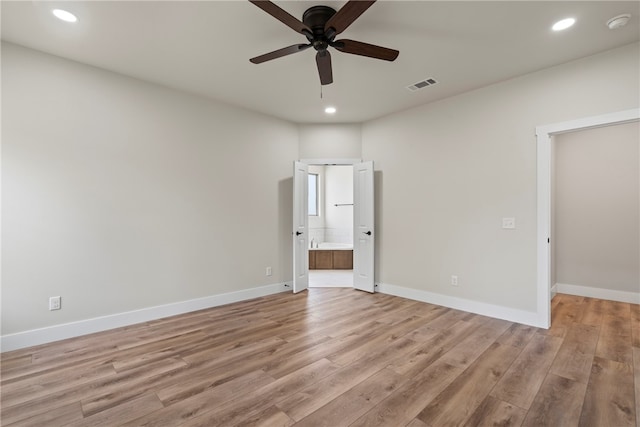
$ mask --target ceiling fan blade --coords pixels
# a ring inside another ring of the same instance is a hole
[[[267,0],[248,0],[253,4],[260,8],[267,13],[277,19],[297,32],[312,37],[312,32],[310,28],[302,22],[272,2]]]
[[[298,44],[287,47],[268,53],[249,59],[253,64],[259,64],[271,60],[295,53],[305,50],[311,46],[311,44]]]
[[[325,34],[332,33],[329,31],[332,27],[335,32],[329,35],[336,35],[344,31],[348,27],[376,1],[374,0],[350,0],[327,21],[325,25]]]
[[[379,46],[347,39],[343,39],[330,43],[331,46],[342,52],[352,54],[390,61],[394,61],[399,55],[399,51]]]
[[[331,57],[329,52],[325,50],[326,51],[318,51],[316,55],[316,61],[318,69],[321,85],[327,85],[333,82],[332,74]]]

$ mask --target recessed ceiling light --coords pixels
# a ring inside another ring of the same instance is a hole
[[[555,23],[552,27],[553,31],[561,31],[569,28],[574,25],[576,20],[573,18],[567,18],[559,21]]]
[[[335,107],[326,107],[324,111],[328,114],[333,114],[337,111]]]
[[[77,22],[77,17],[73,14],[65,10],[59,9],[54,9],[52,12],[57,18],[66,22],[71,22],[69,23]]]
[[[617,16],[610,19],[607,23],[608,28],[612,30],[620,28],[625,26],[629,21],[632,15],[628,14],[623,14]]]

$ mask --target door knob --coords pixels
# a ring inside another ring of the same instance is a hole
[[[362,232],[365,234],[370,236],[372,233],[371,231],[366,231],[368,232]]]

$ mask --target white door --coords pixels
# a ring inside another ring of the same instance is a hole
[[[374,226],[374,177],[373,162],[369,161],[354,165],[354,268],[354,288],[369,292],[374,292],[375,288],[374,277],[374,243],[375,239]]]
[[[308,165],[300,162],[294,162],[293,203],[293,292],[296,293],[304,290],[308,288],[309,277],[308,272],[308,249],[309,245],[308,234]]]

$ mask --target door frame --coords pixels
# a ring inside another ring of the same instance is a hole
[[[364,162],[364,160],[360,158],[307,158],[297,160],[310,166],[312,165],[319,166],[335,166],[342,165],[353,166]],[[372,261],[375,269],[375,254]],[[375,285],[374,287],[374,293],[375,291]]]
[[[640,107],[596,116],[592,116],[564,122],[538,126],[536,127],[537,149],[537,310],[539,327],[549,328],[551,324],[551,282],[550,278],[551,268],[550,248],[551,230],[551,159],[552,137],[559,134],[640,121]]]
[[[299,162],[304,163],[308,165],[318,165],[318,166],[322,165],[326,166],[327,165],[352,165],[363,162],[363,159],[353,158],[341,159],[300,159]]]

